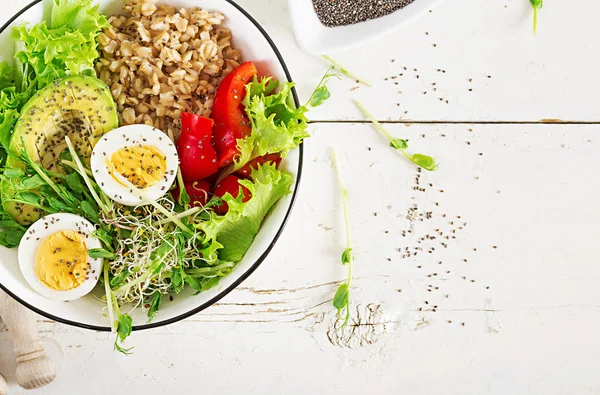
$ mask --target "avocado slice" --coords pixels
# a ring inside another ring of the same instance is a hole
[[[11,139],[10,150],[18,154],[24,146],[30,156],[48,170],[60,173],[62,169],[59,156],[67,147],[64,136],[69,136],[77,152],[85,164],[88,164],[93,148],[102,135],[119,126],[115,103],[108,87],[99,79],[89,76],[72,76],[54,82],[39,91],[26,103],[16,124]],[[39,218],[42,213],[32,207],[10,201],[10,196],[3,196],[3,207],[13,218],[24,224],[30,224]],[[9,157],[7,161],[7,167],[23,167],[17,158]]]

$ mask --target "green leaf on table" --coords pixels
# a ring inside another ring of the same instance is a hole
[[[322,87],[317,88],[314,92],[308,103],[309,106],[314,107],[320,106],[325,101],[330,98],[331,94],[326,86],[322,86]]]
[[[306,105],[308,107],[317,107],[324,103],[328,99],[330,98],[331,94],[327,86],[328,81],[332,78],[336,78],[340,79],[340,76],[334,72],[335,66],[331,66],[333,67],[329,68],[311,95]]]
[[[438,165],[433,158],[427,155],[416,153],[410,156],[412,162],[416,164],[424,169],[429,171],[433,171],[437,169]]]
[[[333,301],[333,306],[338,310],[338,314],[346,307],[348,306],[349,296],[349,287],[347,283],[342,283],[344,284],[340,284],[334,296]]]
[[[132,318],[127,314],[122,314],[118,316],[117,325],[117,334],[114,345],[114,349],[126,355],[130,355],[133,347],[127,348],[122,347],[122,343],[129,337],[132,331]]]
[[[352,254],[351,256],[352,248],[348,247],[342,254],[341,259],[342,264],[347,265],[345,264],[351,263],[352,259]]]
[[[357,82],[363,83],[365,85],[369,87],[373,86],[371,83],[352,73],[338,62],[335,60],[330,56],[326,55],[321,56],[335,67],[343,74],[349,77]]]
[[[543,0],[530,0],[530,3],[533,9],[533,33],[536,34],[537,28],[537,16],[538,10],[540,10],[543,6]]]
[[[333,148],[332,157],[332,161],[337,174],[338,182],[342,200],[342,207],[344,215],[345,230],[346,236],[346,248],[341,256],[341,261],[348,269],[348,277],[347,282],[340,285],[335,294],[333,300],[333,305],[337,310],[337,314],[336,329],[343,329],[348,323],[350,318],[349,299],[350,287],[352,279],[353,260],[351,244],[351,233],[350,220],[348,214],[348,204],[349,196],[343,178],[341,169],[338,163],[336,150]],[[337,326],[341,318],[341,313],[344,308],[346,309],[346,314],[341,325]]]
[[[412,155],[407,152],[408,144],[406,140],[399,138],[393,138],[387,130],[375,118],[358,100],[355,100],[355,104],[361,111],[372,123],[374,129],[387,139],[391,147],[393,148],[401,154],[407,159],[426,170],[433,171],[437,169],[438,165],[433,158],[427,155],[417,153]]]

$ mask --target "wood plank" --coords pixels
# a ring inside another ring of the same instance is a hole
[[[185,321],[168,327],[134,334],[128,344],[136,346],[133,356],[122,357],[111,350],[111,335],[80,330],[41,320],[40,325],[48,346],[59,365],[58,380],[39,394],[69,393],[73,388],[85,388],[88,394],[120,393],[177,394],[201,387],[205,393],[293,393],[435,393],[456,394],[593,393],[600,388],[597,365],[600,300],[597,231],[600,220],[600,182],[587,174],[600,165],[600,152],[594,125],[393,125],[388,128],[395,136],[408,138],[411,149],[436,156],[441,166],[435,173],[421,173],[419,187],[426,191],[414,190],[417,170],[390,148],[368,125],[316,124],[306,147],[306,164],[299,199],[290,223],[270,257],[242,286],[213,307]],[[351,296],[355,324],[346,332],[331,331],[336,317],[330,301],[338,283],[345,278],[345,268],[338,262],[344,243],[338,192],[329,154],[331,145],[338,147],[350,196],[356,264]],[[8,335],[0,333],[0,355],[9,355]],[[13,364],[2,357],[0,368],[12,380]],[[98,385],[86,386],[93,379]]]

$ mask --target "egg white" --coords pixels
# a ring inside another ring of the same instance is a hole
[[[145,195],[152,200],[156,200],[165,195],[174,183],[178,169],[179,159],[175,145],[165,133],[151,126],[145,125],[129,125],[112,130],[103,136],[93,150],[90,163],[94,178],[102,190],[113,200],[124,205],[135,206],[146,203],[140,198],[140,194],[128,187],[121,184],[111,175],[107,166],[107,161],[114,153],[122,148],[140,145],[153,146],[159,149],[166,157],[166,170],[165,177],[155,184],[142,190]]]
[[[18,250],[18,259],[21,271],[28,284],[38,293],[53,300],[64,301],[76,300],[91,292],[97,283],[102,271],[102,259],[87,258],[91,266],[88,278],[82,284],[72,290],[62,291],[50,289],[39,280],[35,271],[36,254],[41,244],[48,236],[61,231],[83,231],[85,236],[86,249],[101,248],[101,242],[88,234],[96,229],[89,221],[77,215],[65,213],[47,215],[32,224],[20,242]]]

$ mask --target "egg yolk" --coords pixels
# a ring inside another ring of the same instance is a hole
[[[159,182],[166,175],[166,158],[162,152],[157,148],[153,146],[133,146],[122,148],[112,154],[108,162],[109,172],[114,179],[121,183],[114,173],[116,172],[125,178],[132,184],[140,189],[145,189]]]
[[[35,264],[35,272],[39,280],[46,286],[51,289],[61,291],[67,291],[78,287],[86,280],[90,267],[87,256],[87,249],[84,236],[75,231],[65,230],[55,233],[45,238],[42,242],[36,253]]]

